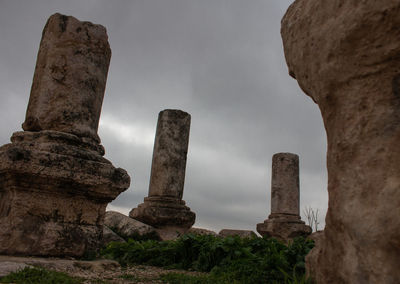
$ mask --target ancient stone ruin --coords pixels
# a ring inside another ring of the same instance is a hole
[[[317,283],[399,283],[400,275],[400,146],[400,16],[400,2],[395,0],[367,1],[350,0],[344,1],[297,0],[289,8],[282,21],[282,35],[286,59],[290,73],[298,82],[303,91],[317,103],[320,109],[327,134],[328,144],[327,160],[329,203],[325,229],[321,239],[306,259],[308,271]]]
[[[271,195],[271,213],[266,220],[262,223],[257,224],[257,231],[263,236],[276,238],[283,241],[287,241],[299,236],[306,236],[311,234],[312,229],[301,220],[300,212],[299,171],[299,159],[298,155],[290,153],[278,153],[273,156],[272,161]]]
[[[183,195],[187,154],[189,138],[190,122],[191,119],[188,113],[178,110],[172,110],[168,109],[160,112],[159,114],[154,147],[149,190],[149,194],[137,208],[132,209],[129,215],[130,217],[165,231],[176,231],[183,232],[189,229],[195,223],[195,213],[191,211],[189,207],[185,206],[185,201],[182,199]]]
[[[105,27],[58,14],[54,14],[49,18],[42,35],[26,118],[23,127],[24,131],[14,133],[11,138],[11,143],[0,147],[0,253],[5,254],[59,256],[80,256],[87,250],[95,249],[101,239],[103,227],[103,220],[107,204],[129,187],[130,179],[125,170],[115,167],[103,157],[105,149],[101,146],[97,131],[111,53]]]

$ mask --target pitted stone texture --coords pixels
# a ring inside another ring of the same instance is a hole
[[[108,211],[105,213],[104,224],[110,228],[120,236],[127,240],[127,239],[132,238],[132,239],[149,236],[150,237],[157,238],[157,234],[154,228],[148,225],[127,216],[118,212],[112,211]]]
[[[140,204],[137,208],[132,209],[129,215],[130,217],[165,231],[169,226],[173,231],[177,228],[188,229],[195,223],[195,213],[191,212],[189,207],[185,206],[185,202],[182,199],[184,186],[187,152],[188,148],[190,124],[190,114],[179,110],[164,110],[159,113],[157,128],[154,146],[152,165],[149,190],[149,196],[144,199],[144,203]]]
[[[102,238],[104,213],[107,204],[129,187],[130,179],[125,170],[113,166],[107,159],[103,158],[104,150],[97,135],[97,130],[111,52],[107,40],[105,28],[88,22],[80,22],[74,18],[56,14],[49,18],[43,32],[26,118],[22,128],[33,131],[15,132],[11,138],[12,143],[0,146],[0,253],[20,255],[64,256],[82,256],[87,250],[97,250]]]
[[[275,238],[284,242],[286,242],[294,238],[302,236],[302,237],[306,237],[311,234],[312,230],[310,226],[305,225],[305,223],[298,218],[297,220],[292,217],[288,218],[268,219],[261,223],[257,224],[257,231],[264,237],[270,238],[271,237]]]
[[[158,196],[165,196],[175,198],[182,199],[184,186],[187,154],[189,140],[190,122],[191,118],[188,113],[178,110],[164,110],[159,113],[158,121],[155,139],[151,173],[149,191],[149,197]]]
[[[179,199],[163,197],[164,198],[156,197],[147,197],[144,199],[144,203],[138,205],[138,207],[133,209],[129,214],[130,217],[137,220],[155,227],[158,228],[172,227],[173,228],[178,227],[188,229],[194,224],[196,216],[194,212],[190,211],[190,208],[186,206],[184,201]]]
[[[106,29],[100,25],[95,25],[89,22],[82,22],[73,17],[55,14],[48,19],[42,35],[30,97],[23,129],[29,131],[54,130],[73,134],[100,142],[97,132],[111,54]]]
[[[295,216],[299,216],[299,159],[298,155],[290,153],[278,153],[273,155],[272,162],[271,194],[271,218],[275,214],[290,214]]]
[[[109,243],[113,242],[126,243],[126,241],[121,237],[104,224],[103,228],[103,232],[101,242],[101,247],[107,246]]]
[[[201,228],[197,228],[194,227],[190,228],[187,232],[187,234],[202,235],[208,235],[217,236],[217,233],[213,231],[207,229]]]
[[[230,229],[222,229],[219,233],[218,235],[222,237],[234,236],[238,236],[242,238],[253,238],[257,237],[256,233],[250,230],[246,230]]]
[[[52,131],[41,132],[16,132],[11,139],[13,143],[0,147],[0,191],[1,195],[0,204],[0,253],[27,255],[59,255],[80,256],[87,250],[96,249],[101,238],[103,221],[106,205],[129,187],[130,180],[125,170],[116,168],[95,150],[84,149],[92,147],[80,142],[80,138],[71,134]],[[83,144],[82,148],[77,146]]]
[[[329,203],[325,229],[320,242],[307,260],[312,267],[311,273],[317,283],[397,283],[400,278],[400,168],[399,164],[400,156],[399,140],[400,136],[400,70],[400,29],[400,2],[395,0],[367,1],[350,0],[342,1],[297,0],[291,5],[282,21],[282,35],[286,59],[288,64],[290,74],[297,79],[300,87],[319,105],[327,134],[328,144],[327,158]]]
[[[290,153],[278,153],[273,155],[272,162],[271,195],[271,213],[266,220],[262,223],[257,224],[257,232],[266,237],[273,237],[285,242],[300,236],[308,236],[313,230],[303,222],[299,214],[300,189],[299,188],[299,159],[298,155]]]

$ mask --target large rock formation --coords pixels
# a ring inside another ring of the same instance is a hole
[[[56,14],[50,17],[43,31],[26,119],[23,125],[25,131],[13,133],[11,143],[0,147],[0,253],[5,254],[58,256],[80,256],[87,250],[95,249],[100,241],[103,229],[103,220],[107,204],[129,187],[130,179],[125,170],[115,167],[103,157],[104,150],[97,135],[97,131],[111,51],[108,44],[106,31],[104,27],[86,22],[81,22],[72,17]]]
[[[130,212],[129,216],[142,222],[160,229],[182,233],[190,228],[195,223],[195,213],[191,211],[189,207],[185,206],[185,201],[182,199],[183,195],[186,164],[190,125],[190,114],[179,110],[164,110],[159,113],[153,155],[149,192],[149,196],[144,199],[144,203],[140,204]]]
[[[323,1],[317,0],[296,0],[290,7],[282,21],[282,36],[289,72],[298,82],[303,91],[317,103],[321,111],[327,133],[328,145],[327,157],[329,204],[324,233],[317,246],[307,259],[308,270],[318,283],[398,283],[400,276],[400,150],[399,146],[400,138],[400,2],[395,0],[369,1],[350,0],[346,1],[338,0]]]
[[[273,155],[272,162],[271,195],[271,213],[266,220],[262,223],[257,224],[257,230],[262,236],[269,237],[273,237],[285,242],[296,237],[303,236],[308,236],[313,230],[301,220],[300,213],[300,200],[299,177],[299,159],[298,155],[290,153],[278,153]]]

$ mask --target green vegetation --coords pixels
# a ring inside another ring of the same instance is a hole
[[[302,238],[297,239],[286,245],[274,239],[229,237],[224,238],[207,235],[202,236],[187,234],[175,241],[156,241],[152,240],[140,241],[130,240],[126,243],[110,243],[102,252],[103,256],[116,260],[122,265],[141,264],[206,272],[212,272],[207,276],[192,276],[169,274],[165,275],[163,281],[169,281],[168,283],[284,283],[307,283],[305,276],[305,267],[304,260],[305,256],[313,246],[313,242]]]
[[[42,269],[43,268],[31,268],[27,267],[17,272],[11,273],[4,277],[0,278],[0,283],[30,284],[76,284],[83,283],[83,279],[74,278],[64,273]]]

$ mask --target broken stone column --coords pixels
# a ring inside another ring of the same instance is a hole
[[[286,59],[290,73],[298,82],[303,91],[318,104],[323,118],[328,140],[327,162],[329,202],[325,230],[317,245],[306,258],[308,271],[317,283],[398,283],[400,276],[400,150],[399,146],[400,136],[400,32],[400,2],[393,0],[371,1],[341,1],[297,0],[289,8],[282,21],[282,35]]]
[[[144,202],[130,212],[129,216],[142,222],[153,226],[159,228],[184,231],[190,228],[195,222],[195,213],[191,211],[189,207],[185,206],[185,201],[182,200],[184,186],[187,152],[189,139],[190,121],[190,114],[179,110],[164,110],[159,113],[153,155],[149,191],[149,196],[144,199]]]
[[[48,19],[42,35],[27,113],[23,127],[25,131],[16,132],[12,135],[10,144],[3,145],[0,150],[0,254],[59,256],[81,256],[86,251],[96,249],[102,236],[104,214],[107,204],[129,187],[130,179],[125,170],[115,167],[103,157],[104,151],[97,134],[97,130],[111,53],[105,28],[88,22],[81,22],[72,17],[55,14]]]
[[[263,223],[257,224],[257,230],[262,236],[278,238],[284,242],[299,236],[307,236],[312,232],[311,228],[302,221],[301,222],[300,211],[299,172],[299,159],[298,155],[290,153],[278,153],[273,156],[272,163],[271,196],[271,213]]]

